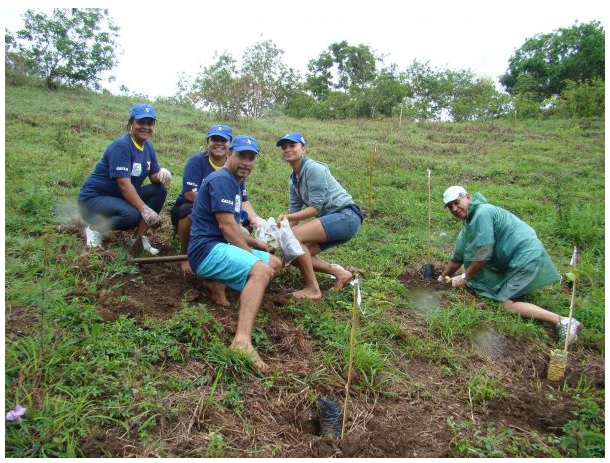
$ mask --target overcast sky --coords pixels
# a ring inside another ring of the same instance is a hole
[[[239,61],[248,47],[260,41],[270,40],[284,52],[283,63],[304,75],[308,61],[316,58],[333,43],[345,40],[351,45],[365,44],[378,56],[385,56],[385,64],[395,63],[402,71],[415,60],[428,61],[434,68],[470,69],[478,75],[496,80],[507,70],[509,57],[528,39],[539,33],[548,33],[580,23],[599,20],[606,29],[608,7],[601,0],[514,0],[510,1],[436,0],[421,2],[378,0],[370,1],[302,0],[293,2],[273,0],[237,0],[211,2],[207,0],[191,8],[176,2],[104,2],[99,5],[109,8],[111,17],[119,28],[118,65],[112,72],[117,81],[103,85],[115,93],[122,84],[131,92],[151,97],[175,95],[179,74],[193,76],[204,66],[214,63],[214,56],[226,51]],[[21,3],[5,8],[5,27],[14,32],[22,26],[21,17],[26,8],[37,8],[36,3]]]

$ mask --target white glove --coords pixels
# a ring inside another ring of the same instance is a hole
[[[462,286],[467,284],[467,281],[465,277],[465,273],[463,273],[459,275],[452,278],[451,279],[451,283],[453,287],[457,287]]]
[[[440,275],[439,276],[437,280],[440,283],[444,283],[446,282],[445,277],[446,276]]]
[[[250,224],[256,229],[260,228],[263,224],[266,224],[266,221],[260,217],[256,217],[250,220]]]
[[[150,227],[154,227],[160,225],[160,216],[156,212],[146,205],[145,205],[140,209],[141,215],[144,220]]]
[[[165,168],[161,168],[157,175],[159,182],[165,186],[169,185],[172,179],[172,175],[170,171],[169,170]]]

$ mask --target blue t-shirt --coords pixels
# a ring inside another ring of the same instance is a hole
[[[190,156],[185,165],[183,173],[183,185],[181,193],[177,197],[174,207],[178,207],[190,201],[185,198],[184,194],[188,192],[199,191],[204,179],[210,174],[220,169],[215,169],[210,160],[208,152],[201,152]]]
[[[188,259],[194,273],[217,243],[227,243],[219,227],[214,213],[221,212],[228,212],[233,214],[237,224],[240,220],[242,202],[246,199],[245,181],[238,182],[228,169],[223,168],[208,175],[204,180],[195,200],[191,216],[191,225],[188,249]]]
[[[116,178],[130,178],[135,190],[139,191],[144,181],[149,175],[159,172],[160,168],[152,142],[146,139],[142,151],[137,147],[128,133],[112,141],[106,149],[101,159],[96,165],[93,171],[82,186],[77,199],[86,200],[94,197],[105,196],[122,197]]]

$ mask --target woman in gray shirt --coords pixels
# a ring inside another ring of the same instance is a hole
[[[284,160],[291,166],[293,171],[289,179],[289,213],[278,216],[278,222],[284,219],[288,220],[296,237],[302,245],[305,254],[296,258],[294,262],[299,268],[305,280],[305,288],[293,293],[292,297],[319,300],[322,295],[314,272],[328,273],[336,278],[335,287],[342,288],[353,278],[352,273],[340,266],[328,263],[316,256],[322,251],[350,240],[359,230],[363,221],[363,216],[358,206],[347,192],[332,175],[327,165],[305,156],[306,148],[305,138],[299,132],[291,132],[282,137],[276,144],[280,148]]]

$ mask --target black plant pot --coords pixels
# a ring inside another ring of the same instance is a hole
[[[435,274],[434,265],[432,264],[426,264],[425,263],[423,271],[425,280],[426,279],[433,279],[435,278]]]

